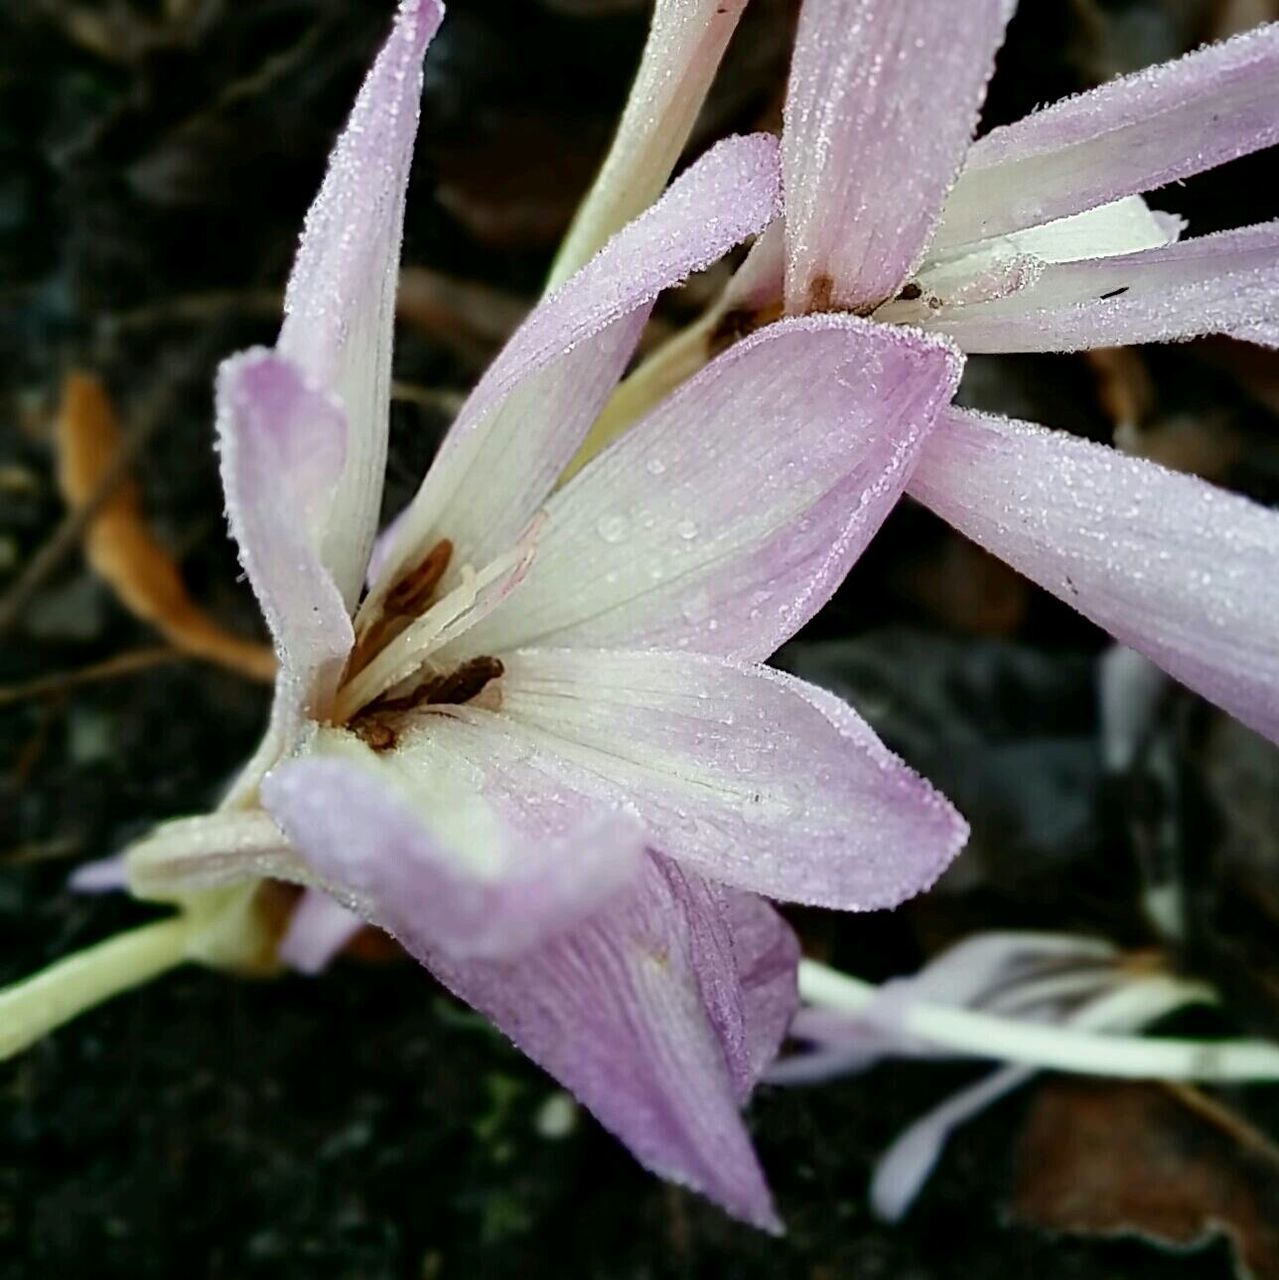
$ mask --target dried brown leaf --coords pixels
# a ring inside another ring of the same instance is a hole
[[[1221,1234],[1229,1239],[1239,1277],[1263,1280],[1279,1277],[1279,1149],[1229,1109],[1188,1087],[1146,1083],[1061,1079],[1046,1083],[1038,1093],[1020,1140],[1012,1208],[1016,1220],[1050,1231],[1099,1236],[1136,1236],[1178,1250],[1200,1247]]]
[[[257,680],[270,681],[275,673],[275,658],[268,646],[233,635],[210,617],[189,595],[174,560],[148,528],[138,487],[128,474],[117,472],[121,433],[114,408],[101,383],[86,374],[72,373],[66,379],[57,427],[58,483],[71,510],[98,507],[85,532],[85,553],[90,564],[134,615],[152,625],[175,649]]]

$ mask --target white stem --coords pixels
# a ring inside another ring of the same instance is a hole
[[[1042,1068],[1132,1078],[1211,1081],[1279,1080],[1279,1047],[1266,1041],[1239,1039],[1207,1041],[1111,1034],[1070,1027],[1042,1025],[979,1011],[911,1001],[895,1012],[904,1032],[961,1054]],[[850,1013],[862,1012],[879,994],[879,988],[806,958],[800,964],[799,983],[801,997],[815,1005]],[[1200,984],[1151,977],[1118,994],[1151,1010],[1151,1016],[1182,1004],[1211,1000],[1211,991]],[[1126,1020],[1140,1021],[1138,1009],[1125,1010]]]
[[[193,925],[187,915],[179,915],[116,936],[54,964],[34,976],[0,992],[0,1060],[7,1059],[85,1011],[184,962]]]

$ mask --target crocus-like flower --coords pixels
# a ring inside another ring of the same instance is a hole
[[[926,1180],[952,1131],[1045,1067],[1109,1075],[1219,1081],[1279,1079],[1279,1045],[1247,1040],[1206,1041],[1135,1037],[1131,1035],[1184,1005],[1214,1001],[1210,987],[1167,973],[1151,954],[1125,954],[1100,938],[1015,932],[979,934],[944,951],[916,974],[875,988],[806,960],[800,981],[806,1004],[795,1017],[791,1034],[806,1047],[771,1067],[767,1077],[776,1084],[813,1084],[866,1070],[888,1058],[1004,1058],[1007,1064],[944,1101],[904,1131],[879,1161],[871,1185],[871,1204],[881,1217],[895,1220],[904,1214]]]
[[[969,143],[1012,4],[1007,0],[971,0],[958,22],[952,0],[806,0],[801,15],[788,90],[783,137],[786,219],[761,238],[709,321],[673,342],[624,386],[596,439],[613,437],[649,395],[676,383],[725,342],[778,316],[846,312],[946,335],[970,352],[1062,351],[1226,333],[1263,343],[1279,341],[1279,222],[1183,240],[1181,220],[1149,209],[1140,194],[1279,142],[1279,23],[1066,100]],[[921,450],[908,492],[960,530],[1249,726],[1279,741],[1279,514],[1196,479],[1041,426],[949,408]]]
[[[218,813],[168,824],[130,852],[126,868],[135,894],[180,901],[194,920],[221,919],[265,876],[320,890],[386,931],[567,1086],[651,1168],[708,1193],[747,1221],[774,1227],[777,1219],[737,1110],[776,1049],[794,1006],[797,950],[789,929],[758,894],[850,910],[893,905],[932,882],[965,840],[964,822],[835,698],[759,664],[825,602],[900,492],[931,422],[952,396],[961,363],[950,341],[843,315],[792,319],[746,339],[684,386],[556,492],[557,483],[629,360],[656,294],[768,224],[779,213],[778,147],[766,136],[724,141],[531,313],[469,398],[415,499],[373,550],[386,445],[395,281],[423,52],[442,15],[435,0],[406,0],[361,93],[303,233],[278,344],[228,359],[217,378],[218,430],[229,522],[280,654],[269,734]],[[345,920],[314,895],[306,899],[290,945],[313,967],[343,935]],[[148,964],[160,967],[173,933],[150,934]]]
[[[1004,0],[976,0],[956,25],[940,0],[807,0],[792,64],[784,142],[786,197],[785,300],[790,313],[838,307],[946,334],[967,351],[1062,351],[1226,333],[1263,340],[1279,321],[1279,222],[1180,241],[1181,221],[1149,210],[1139,194],[1279,142],[1279,25],[1272,25],[1075,97],[967,144],[1011,4]],[[965,533],[1255,729],[1279,740],[1279,515],[1199,481],[1041,427],[950,409],[921,455],[909,492]]]

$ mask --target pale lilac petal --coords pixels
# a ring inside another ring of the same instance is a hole
[[[703,1000],[718,1035],[739,1101],[744,1103],[767,1066],[772,1062],[798,1006],[799,943],[787,924],[767,902],[753,894],[739,892],[695,876],[686,876],[690,910],[689,945]]]
[[[394,549],[383,558],[381,575],[365,608],[375,609],[393,576],[425,555],[443,537],[455,545],[454,566],[481,564],[506,550],[540,508],[611,392],[631,356],[654,299],[663,290],[710,263],[776,216],[780,195],[776,141],[762,134],[723,141],[683,174],[651,209],[616,235],[579,273],[541,302],[503,350],[469,398],[406,517],[396,524]]]
[[[1279,225],[1278,221],[1191,239],[1137,253],[1047,265],[1029,287],[990,301],[942,303],[924,321],[929,329],[946,334],[969,352],[1067,351],[1183,339],[1279,321]]]
[[[499,712],[463,706],[433,731],[443,751],[464,759],[498,747],[515,759],[529,758],[559,780],[554,789],[631,801],[646,825],[653,846],[696,873],[769,897],[855,910],[892,906],[931,885],[964,843],[968,829],[949,803],[887,750],[858,716],[831,696],[775,671],[687,653],[562,650],[526,650],[503,655]]]
[[[358,599],[378,520],[386,456],[394,317],[405,199],[418,120],[423,55],[444,14],[439,0],[402,0],[393,29],[365,80],[348,121],[333,150],[323,185],[308,213],[285,299],[285,318],[277,343],[280,352],[296,362],[317,385],[338,397],[351,424],[345,464],[324,522],[321,556],[350,610]]]
[[[1248,325],[1231,332],[1230,336],[1240,340],[1266,347],[1279,349],[1279,319],[1272,321]]]
[[[1115,80],[989,133],[971,148],[964,169],[946,205],[937,243],[947,246],[1033,226],[1171,183],[1279,142],[1279,24],[1270,24],[1224,43],[1212,45],[1180,59]]]
[[[69,878],[68,884],[75,892],[98,893],[123,891],[129,887],[125,855],[118,854],[105,858],[97,859],[79,866]]]
[[[550,503],[535,562],[519,591],[464,638],[474,652],[494,652],[528,644],[597,647],[678,647],[752,660],[767,658],[827,601],[902,492],[923,438],[957,382],[961,363],[951,348],[914,332],[843,316],[820,316],[771,324],[735,346],[687,383],[576,476]]]
[[[353,640],[352,626],[342,597],[318,550],[324,523],[343,470],[348,431],[340,405],[290,361],[269,351],[257,349],[226,360],[219,369],[216,387],[218,441],[228,517],[245,568],[275,642],[281,666],[277,680],[279,714],[287,719],[286,738],[305,709],[321,715],[331,698]]]
[[[742,990],[745,1039],[743,1066],[733,1074],[753,1086],[775,1059],[798,1007],[797,969],[800,956],[799,941],[784,919],[766,902],[756,895],[729,891],[729,923]]]
[[[364,749],[356,758],[315,757],[281,764],[262,784],[263,804],[279,824],[319,885],[368,921],[386,930],[411,951],[436,950],[461,958],[514,956],[580,923],[635,879],[643,850],[642,831],[633,817],[615,806],[580,804],[569,827],[557,813],[559,829],[548,834],[545,815],[535,811],[539,796],[484,795],[470,790],[457,769],[440,768],[434,794],[413,793],[401,784],[393,752],[381,758]],[[509,775],[483,781],[515,791],[521,780]],[[521,803],[523,823],[512,821]]]
[[[845,309],[865,312],[894,295],[919,261],[968,146],[1012,5],[1005,0],[968,0],[958,21],[953,0],[807,0],[802,9],[789,81],[783,138],[787,249],[785,299],[788,313]]]
[[[607,157],[558,252],[547,286],[556,288],[591,257],[617,229],[641,213],[659,196],[683,151],[721,59],[747,0],[657,0],[642,58]]]
[[[780,1229],[766,1185],[737,1110],[738,1096],[702,992],[703,978],[690,939],[702,932],[707,900],[696,882],[664,859],[649,858],[639,889],[622,897],[580,929],[512,963],[446,961],[433,954],[418,955],[446,986],[487,1016],[526,1053],[558,1079],[652,1171],[711,1197],[736,1216],[771,1231]]]
[[[279,959],[291,968],[303,974],[313,975],[322,972],[366,924],[362,918],[319,890],[308,889],[303,894],[293,911],[284,937],[278,948]]]
[[[1009,1066],[995,1071],[975,1084],[956,1093],[915,1122],[897,1138],[876,1164],[870,1190],[871,1206],[877,1217],[894,1223],[904,1215],[928,1178],[953,1130],[1035,1075],[1033,1068]]]
[[[909,491],[955,527],[1258,732],[1279,739],[1279,514],[1200,480],[1065,434],[1026,424],[951,409],[929,439]]]

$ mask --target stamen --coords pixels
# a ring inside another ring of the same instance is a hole
[[[450,563],[455,548],[451,540],[445,538],[438,541],[428,552],[416,568],[402,577],[388,593],[374,619],[362,632],[348,662],[344,680],[349,680],[363,670],[378,652],[407,628],[413,620],[426,612],[431,603],[431,599]]]
[[[416,568],[399,580],[386,596],[383,606],[383,616],[418,616],[430,602],[431,597],[448,567],[454,550],[452,541],[444,537],[434,545]]]
[[[452,671],[435,675],[425,680],[409,694],[394,698],[383,697],[370,704],[349,722],[349,728],[377,753],[389,750],[398,742],[398,720],[403,714],[423,706],[462,705],[477,697],[491,682],[504,674],[504,665],[499,659],[489,656],[481,656],[466,661]]]
[[[463,704],[477,696],[491,680],[499,678],[504,672],[504,665],[498,658],[482,656],[467,661],[450,674],[436,677],[422,685],[416,694],[426,694],[419,698],[415,705],[426,705]]]

